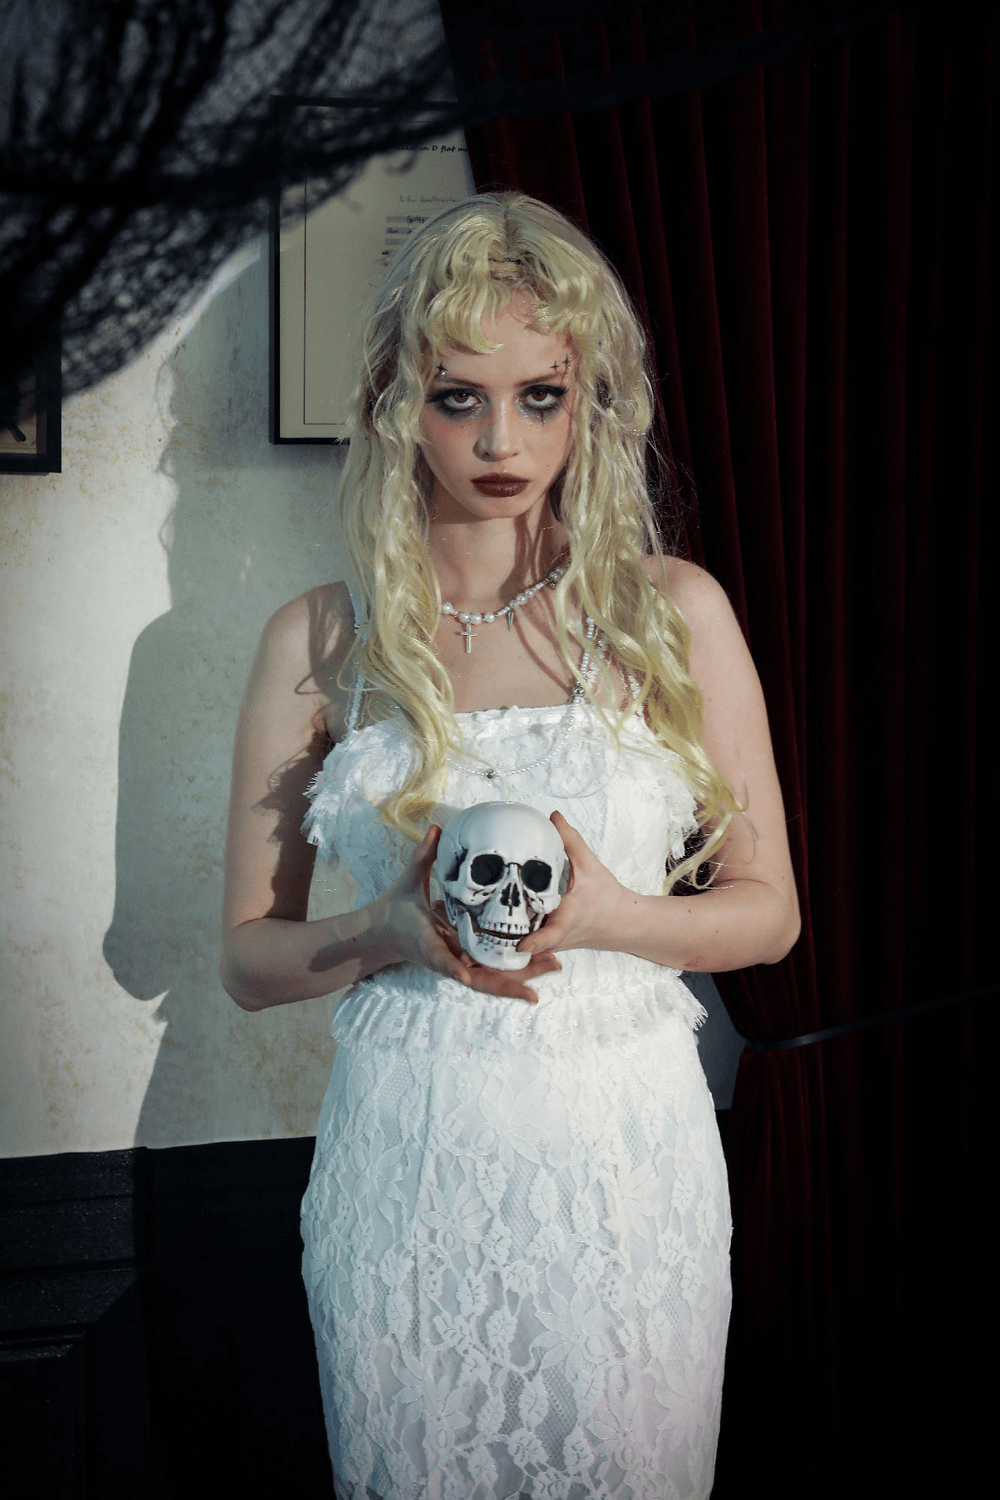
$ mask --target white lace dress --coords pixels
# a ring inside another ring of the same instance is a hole
[[[523,1496],[549,1500],[704,1500],[711,1492],[729,1308],[729,1208],[724,1160],[692,1029],[704,1015],[676,972],[629,955],[579,950],[560,954],[562,972],[536,980],[539,1005],[488,997],[411,965],[394,966],[353,987],[335,1013],[337,1052],[318,1127],[315,1161],[303,1208],[304,1272],[316,1341],[338,1500],[500,1500]],[[624,885],[645,894],[661,891],[665,862],[693,825],[693,799],[677,768],[641,725],[619,750],[594,710],[581,706],[570,736],[550,762],[501,782],[453,769],[436,822],[473,803],[510,798],[564,814]],[[394,882],[413,846],[378,821],[373,806],[401,781],[412,752],[406,731],[391,722],[353,732],[332,751],[314,785],[307,830],[323,857],[344,860],[367,903]],[[490,710],[459,716],[468,749],[496,767],[518,766],[544,755],[559,732],[565,709]]]

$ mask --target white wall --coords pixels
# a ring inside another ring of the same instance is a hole
[[[271,447],[267,439],[267,301],[265,248],[260,244],[228,267],[188,316],[117,377],[66,405],[62,475],[0,477],[0,623],[5,647],[0,696],[3,893],[0,919],[0,1156],[311,1134],[332,1054],[329,999],[249,1017],[228,1000],[215,977],[221,860],[232,734],[240,693],[263,621],[285,599],[343,572],[331,505],[338,457],[330,448]]]
[[[222,853],[232,734],[242,687],[262,625],[280,602],[344,572],[332,505],[338,455],[332,448],[271,446],[267,440],[267,252],[259,245],[223,271],[194,311],[116,378],[66,405],[62,475],[0,478],[0,622],[5,648],[0,695],[0,879],[0,1157],[312,1134],[332,1056],[329,999],[247,1016],[227,998],[216,977]],[[707,976],[698,976],[698,995],[715,1013],[699,1036],[718,1107],[728,1103],[734,1059],[732,1031]],[[320,872],[314,909],[338,909],[353,900],[346,879]]]

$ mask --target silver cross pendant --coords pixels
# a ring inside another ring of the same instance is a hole
[[[471,654],[471,643],[472,639],[476,633],[471,629],[471,623],[467,622],[459,633],[465,639],[465,650],[466,654]]]

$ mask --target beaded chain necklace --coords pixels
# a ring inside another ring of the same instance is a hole
[[[585,698],[585,688],[590,686],[596,669],[590,648],[596,633],[595,621],[587,616],[585,633],[588,644],[581,661],[578,678],[574,685],[567,705],[550,747],[546,753],[524,764],[504,769],[493,767],[480,767],[461,763],[448,756],[448,763],[453,769],[479,776],[491,781],[525,773],[549,762],[564,745],[578,716],[580,706]],[[535,587],[541,587],[547,580]]]
[[[465,641],[465,653],[471,655],[472,650],[472,640],[476,635],[471,626],[492,623],[506,614],[508,631],[512,631],[515,610],[525,604],[544,587],[554,588],[562,576],[566,573],[568,564],[556,564],[545,577],[532,584],[499,610],[485,613],[458,610],[449,602],[442,603],[441,609],[443,614],[454,617],[466,627],[459,633]]]

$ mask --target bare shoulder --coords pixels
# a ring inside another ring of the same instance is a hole
[[[247,702],[264,700],[275,706],[283,699],[292,720],[306,719],[317,728],[324,726],[334,739],[341,723],[343,694],[337,685],[338,674],[354,636],[353,606],[346,583],[335,583],[314,588],[283,605],[270,618],[264,628],[247,687]]]
[[[648,559],[645,565],[647,575],[655,587],[665,587],[672,601],[684,618],[691,635],[693,650],[702,648],[712,641],[720,639],[731,644],[738,638],[742,643],[742,633],[728,597],[722,585],[708,572],[697,564],[675,556],[665,555]]]
[[[282,605],[269,619],[262,634],[261,647],[268,655],[311,673],[331,660],[346,655],[353,637],[354,625],[351,598],[346,584],[338,582],[316,587]]]

